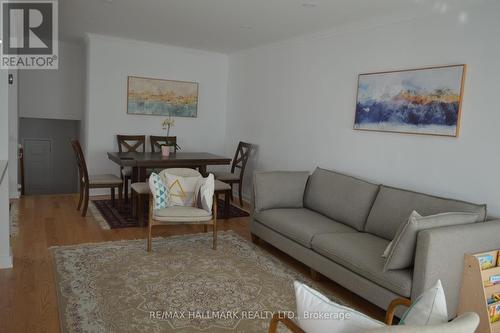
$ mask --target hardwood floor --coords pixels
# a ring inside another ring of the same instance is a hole
[[[146,238],[146,228],[137,228],[102,230],[89,213],[86,218],[82,218],[76,209],[78,199],[76,195],[25,196],[18,201],[19,211],[19,234],[12,239],[12,245],[15,268],[0,270],[0,333],[20,332],[59,332],[58,310],[52,264],[48,250],[50,246],[101,242],[117,240]],[[319,282],[353,307],[379,320],[383,320],[385,312],[343,288],[337,284],[323,277]],[[225,220],[220,220],[219,230],[233,230],[250,241],[249,217]],[[184,226],[156,227],[154,236],[166,236],[185,233],[202,232],[203,226]],[[260,246],[304,274],[308,274],[308,268],[275,248],[260,241]]]

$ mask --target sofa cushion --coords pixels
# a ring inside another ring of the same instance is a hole
[[[411,213],[415,210],[424,216],[432,215],[449,212],[462,212],[479,213],[478,221],[484,221],[487,216],[486,205],[480,205],[457,200],[443,198],[416,192],[385,186],[382,185],[369,216],[365,227],[365,231],[371,233],[389,240],[393,239],[399,227],[402,223],[406,222]]]
[[[355,230],[343,224],[334,221],[322,215],[308,209],[302,208],[296,209],[274,209],[258,212],[254,214],[254,219],[268,227],[306,247],[311,248],[311,241],[314,236],[319,233],[356,232]]]
[[[313,250],[354,272],[383,287],[393,292],[405,297],[410,297],[412,282],[412,270],[408,269],[402,270],[396,270],[384,272],[385,259],[381,257],[381,254],[387,246],[389,241],[371,234],[359,232],[353,233],[333,233],[317,234],[312,241],[312,246]]]
[[[304,190],[309,176],[309,172],[281,171],[276,171],[272,172],[257,172],[254,176],[254,206],[256,211],[277,208],[302,208],[303,206]]]
[[[311,176],[307,185],[304,198],[304,206],[340,222],[348,225],[358,230],[363,230],[366,220],[378,191],[379,186],[356,178],[332,171],[317,168]]]

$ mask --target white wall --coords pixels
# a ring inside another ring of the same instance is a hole
[[[58,70],[19,70],[19,116],[29,118],[39,118],[73,120],[81,120],[83,111],[83,75],[85,67],[84,65],[83,46],[78,44],[59,41],[59,66]]]
[[[0,268],[12,267],[12,260],[10,246],[9,206],[9,193],[8,169],[2,181],[0,179]],[[8,98],[8,85],[7,80],[8,74],[7,70],[0,69],[0,161],[4,161],[8,160],[9,154],[9,138],[8,123],[9,119]]]
[[[336,34],[320,34],[245,51],[230,56],[229,65],[226,153],[232,153],[239,140],[247,140],[259,145],[258,170],[281,169],[312,170],[317,166],[339,170],[378,182],[468,200],[488,203],[491,214],[500,215],[500,117],[498,97],[500,89],[500,19],[500,2],[466,10],[466,23],[459,21],[459,12],[435,15],[425,18],[383,26],[361,28]],[[358,73],[458,63],[466,63],[468,67],[464,96],[461,134],[459,138],[450,138],[353,131],[353,124]]]
[[[18,170],[19,166],[18,159],[18,132],[19,128],[18,119],[18,80],[19,78],[17,70],[9,70],[8,73],[13,75],[13,84],[8,86],[8,91],[9,125],[9,166],[8,164],[9,172],[9,196],[12,198],[19,198],[20,194],[18,187]]]
[[[106,151],[117,151],[116,134],[165,135],[161,125],[165,117],[132,115],[126,114],[127,86],[127,76],[131,75],[155,78],[199,82],[198,118],[177,117],[175,126],[171,131],[171,135],[176,135],[183,151],[207,151],[220,154],[224,152],[228,60],[226,55],[215,53],[96,35],[88,35],[85,56],[87,61],[85,116],[82,122],[82,137],[86,145],[86,157],[90,173],[118,173],[118,166],[107,159]]]

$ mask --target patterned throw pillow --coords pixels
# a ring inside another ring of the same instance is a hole
[[[215,180],[213,174],[209,174],[207,178],[202,178],[198,181],[197,188],[195,192],[196,194],[196,204],[197,208],[203,209],[210,213],[212,212],[213,198],[215,186]]]
[[[195,191],[199,180],[201,176],[184,177],[168,173],[165,173],[166,184],[168,189],[168,201],[170,206],[188,206],[192,207],[195,206]]]
[[[153,193],[154,209],[160,209],[168,207],[168,189],[160,176],[156,173],[152,173],[149,178],[149,185],[152,195]]]

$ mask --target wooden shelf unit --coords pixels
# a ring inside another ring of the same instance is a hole
[[[488,281],[491,275],[500,275],[500,267],[495,267],[488,269],[482,270],[479,261],[476,256],[483,255],[492,251],[474,254],[466,254],[464,261],[464,268],[459,302],[458,315],[468,312],[474,312],[478,314],[480,318],[480,323],[476,333],[500,333],[500,320],[491,324],[488,310],[490,305],[487,301],[495,292],[500,292],[500,284],[492,285],[486,285],[484,281]]]

